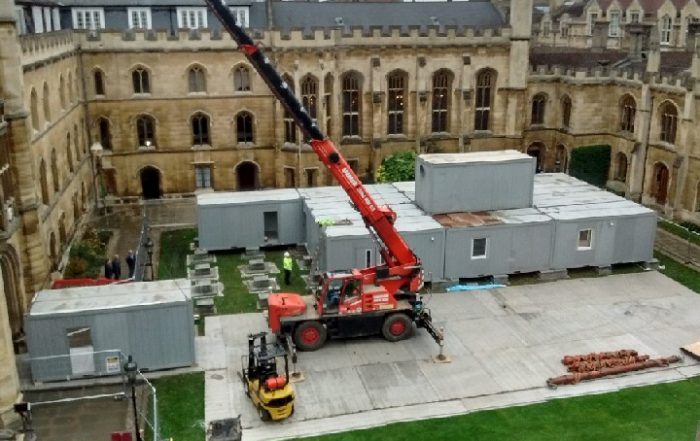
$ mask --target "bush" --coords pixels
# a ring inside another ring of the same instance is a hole
[[[689,222],[681,222],[680,225],[685,228],[686,228],[691,231],[698,233],[700,233],[700,226],[699,226],[696,224]]]
[[[571,154],[571,160],[569,168],[570,174],[572,176],[599,187],[604,187],[607,181],[611,160],[611,147],[608,145],[593,145],[589,146],[576,147]]]
[[[412,151],[395,153],[385,158],[384,159],[377,172],[377,182],[391,182],[410,181],[415,179],[415,170],[416,154]]]
[[[112,231],[106,230],[97,231],[95,228],[88,228],[79,242],[72,247],[70,253],[69,261],[64,272],[64,278],[96,277],[100,276],[106,257],[107,246],[112,235]]]

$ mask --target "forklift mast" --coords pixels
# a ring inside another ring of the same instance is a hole
[[[383,265],[358,270],[357,277],[362,279],[364,284],[377,284],[383,286],[391,296],[401,289],[415,294],[423,285],[423,274],[419,260],[394,226],[396,214],[390,207],[378,205],[333,143],[320,130],[313,119],[272,65],[270,61],[236,22],[235,18],[223,0],[205,0],[224,27],[243,51],[250,62],[282,105],[294,119],[320,160],[328,169],[348,195],[369,229],[377,240],[384,261]]]

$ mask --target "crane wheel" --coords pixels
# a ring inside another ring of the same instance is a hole
[[[327,336],[326,328],[319,322],[315,321],[306,321],[297,326],[294,332],[294,342],[297,347],[298,348],[303,351],[314,351],[322,347],[326,340]]]
[[[387,316],[382,327],[382,334],[386,340],[393,342],[402,340],[408,338],[413,332],[412,321],[406,314],[401,313],[397,313]]]

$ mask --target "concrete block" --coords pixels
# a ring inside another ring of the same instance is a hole
[[[509,280],[509,276],[506,274],[503,274],[499,275],[493,275],[492,277],[492,281],[494,284],[498,284],[507,285]]]
[[[612,267],[608,265],[606,266],[602,266],[596,267],[596,275],[599,276],[608,276],[612,274]]]
[[[567,269],[556,269],[554,270],[550,270],[540,271],[538,274],[538,280],[543,281],[552,281],[565,279],[569,278]]]
[[[248,264],[248,268],[250,271],[265,270],[265,263],[263,259],[251,259]]]
[[[659,263],[658,259],[655,258],[643,263],[643,267],[645,271],[650,271],[654,270],[655,271],[659,269]]]

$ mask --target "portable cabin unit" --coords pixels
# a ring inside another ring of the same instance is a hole
[[[395,225],[399,232],[420,260],[423,268],[425,281],[438,282],[444,280],[445,238],[445,232],[443,227],[437,222],[429,216],[424,215],[420,216],[407,216],[403,217],[399,216]]]
[[[269,190],[238,192],[208,193],[197,196],[199,246],[211,251],[224,250],[235,248],[254,248],[271,245],[297,244],[304,242],[304,231],[302,203],[299,193],[294,189]]]
[[[420,155],[416,160],[415,203],[429,214],[502,210],[531,207],[533,196],[533,181],[537,159],[513,150],[504,151],[445,154],[430,154]]]
[[[535,176],[533,195],[533,206],[537,208],[546,208],[551,207],[606,203],[607,202],[617,202],[625,200],[624,198],[563,173],[552,173],[546,174],[542,173]]]
[[[333,208],[337,205],[330,205],[326,206],[320,205],[308,209],[308,213],[305,221],[306,225],[306,241],[308,251],[312,253],[317,249],[324,228],[323,224],[327,222],[334,222],[338,224],[345,224],[350,223],[353,225],[364,226],[361,216],[353,209],[349,207]]]
[[[550,264],[554,227],[554,222],[548,217],[531,208],[522,209],[471,213],[457,213],[433,216],[445,229],[445,244],[444,277],[449,280],[539,271],[548,269]]]
[[[378,251],[377,246],[366,227],[362,223],[353,225],[342,225],[326,227],[322,229],[318,251],[319,270],[323,272],[328,271],[348,270],[355,268],[362,268],[378,264]]]
[[[382,264],[379,248],[361,219],[356,219],[352,225],[336,225],[323,227],[320,231],[319,246],[319,268],[323,271],[345,270]],[[412,206],[405,206],[402,210],[404,215],[399,214],[395,226],[398,231],[423,264],[426,280],[435,281],[443,281],[443,263],[445,250],[444,233],[443,228],[431,218],[425,215],[418,209]]]
[[[119,373],[124,360],[120,356],[132,355],[141,370],[156,370],[190,366],[195,363],[193,313],[189,281],[185,279],[163,281],[141,282],[49,290],[43,290],[35,294],[25,321],[25,326],[32,377],[35,382],[62,380],[76,377],[115,374]]]
[[[392,184],[396,189],[407,197],[411,201],[415,201],[415,196],[416,190],[415,181],[405,181],[401,182],[396,182]]]
[[[590,266],[604,267],[620,263],[647,262],[652,260],[657,221],[656,212],[633,202],[620,198],[620,201],[543,208],[539,210],[553,219],[555,224],[555,233],[552,256],[552,269],[571,268]]]

